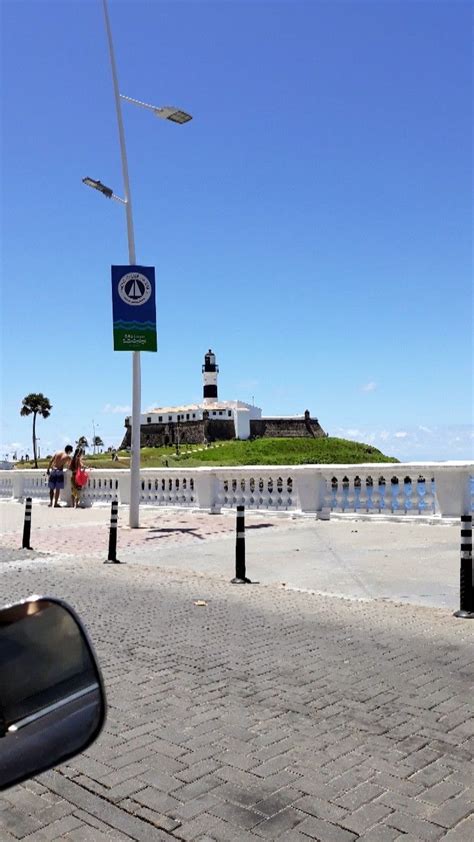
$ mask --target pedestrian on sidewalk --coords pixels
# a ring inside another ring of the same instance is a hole
[[[64,450],[56,452],[51,458],[47,471],[49,478],[48,482],[50,499],[49,507],[53,507],[53,497],[54,499],[54,507],[59,507],[59,493],[64,487],[64,471],[69,465],[71,461],[71,454],[73,450],[72,445],[67,445]]]
[[[70,463],[71,479],[72,507],[74,508],[78,508],[80,502],[82,490],[84,486],[84,482],[82,478],[78,476],[78,471],[80,475],[84,471],[86,467],[83,460],[84,451],[81,447],[77,447]]]

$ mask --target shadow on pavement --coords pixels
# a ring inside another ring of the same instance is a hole
[[[176,533],[190,534],[199,539],[204,540],[203,536],[198,533],[195,529],[191,528],[178,528],[180,527],[173,528],[171,527],[167,528],[151,528],[147,531],[154,533],[160,533],[162,534],[147,536],[145,540],[155,540],[156,538],[165,537],[165,534]]]
[[[246,525],[245,530],[246,528],[246,531],[253,529],[257,529],[270,528],[274,526],[274,524],[270,523],[265,523],[261,524],[254,524]]]

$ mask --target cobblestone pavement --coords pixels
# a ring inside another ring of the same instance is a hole
[[[223,577],[193,574],[145,564],[104,566],[96,557],[8,563],[0,569],[3,598],[8,601],[35,592],[57,594],[69,600],[85,621],[100,657],[110,708],[105,730],[94,745],[66,765],[0,795],[0,838],[2,842],[60,840],[107,842],[114,840],[228,842],[279,840],[283,842],[361,842],[469,841],[474,837],[472,660],[474,624],[453,618],[448,610],[372,601],[358,601],[299,593],[270,585],[232,586]]]

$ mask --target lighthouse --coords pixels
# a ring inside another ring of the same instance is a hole
[[[203,379],[203,395],[204,403],[212,403],[216,401],[218,397],[217,384],[217,375],[219,371],[219,367],[216,363],[215,354],[209,349],[204,358],[204,363],[202,367]]]

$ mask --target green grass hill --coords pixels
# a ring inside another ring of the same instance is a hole
[[[396,458],[384,455],[381,451],[370,445],[338,438],[262,438],[250,441],[216,442],[209,447],[182,444],[178,456],[174,447],[160,448],[141,448],[141,467],[178,467],[268,465],[333,464],[351,464],[376,462],[399,462]],[[124,451],[119,451],[119,461],[113,462],[109,453],[86,455],[86,463],[92,467],[101,468],[121,468],[129,466],[129,454]],[[38,462],[40,468],[47,467],[47,460],[43,459]],[[17,467],[32,467],[31,462]]]
[[[398,462],[394,457],[388,457],[372,446],[342,439],[328,437],[315,439],[305,438],[263,438],[250,441],[234,441],[215,444],[208,448],[188,453],[180,447],[180,455],[173,460],[181,464],[193,464],[205,466],[248,465],[286,465],[379,462]]]

